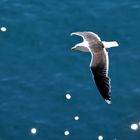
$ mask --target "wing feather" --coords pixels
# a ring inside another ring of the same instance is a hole
[[[97,42],[101,41],[100,37],[96,34],[92,32],[73,32],[75,33],[71,33],[71,35],[77,35],[82,37],[84,41],[91,42],[91,41],[94,42],[92,41]]]
[[[107,71],[105,67],[103,68],[99,67],[95,67],[91,66],[91,70],[95,81],[97,87],[102,97],[107,101],[111,101],[111,97],[110,94],[111,90],[110,79],[107,74]]]

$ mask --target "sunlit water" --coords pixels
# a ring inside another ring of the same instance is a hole
[[[66,139],[71,140],[98,140],[99,137],[105,140],[139,140],[140,138],[140,87],[140,79],[139,75],[140,67],[140,41],[139,36],[140,20],[140,2],[136,0],[116,0],[97,0],[91,1],[83,0],[77,1],[73,0],[69,1],[63,0],[60,1],[56,0],[25,0],[21,1],[15,0],[1,0],[0,3],[0,76],[0,140],[62,140]],[[109,49],[110,65],[110,69],[109,74],[111,78],[112,86],[112,105],[106,104],[99,94],[93,82],[89,68],[90,59],[90,55],[86,53],[76,52],[71,52],[70,48],[83,39],[76,37],[70,37],[70,33],[76,31],[93,31],[98,34],[104,40],[109,41],[118,40],[120,47]],[[77,115],[78,121],[74,120]]]

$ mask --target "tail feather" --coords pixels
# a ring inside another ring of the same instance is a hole
[[[102,41],[103,44],[105,48],[118,47],[120,45],[115,41],[109,41],[111,42]]]

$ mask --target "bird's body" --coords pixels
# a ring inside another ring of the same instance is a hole
[[[110,78],[108,76],[108,70],[109,64],[108,53],[105,48],[108,48],[118,46],[118,43],[115,41],[109,42],[101,41],[100,37],[96,34],[91,32],[74,32],[76,33],[72,33],[72,35],[78,35],[82,37],[84,41],[83,42],[76,45],[71,49],[74,50],[79,50],[85,52],[90,52],[92,57],[91,56],[90,68],[92,73],[97,87],[100,93],[107,103],[110,104],[111,102],[111,98],[110,93],[111,89]]]

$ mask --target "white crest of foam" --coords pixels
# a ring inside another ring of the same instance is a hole
[[[75,116],[74,118],[75,120],[79,120],[79,116]]]
[[[138,125],[136,124],[131,124],[131,129],[133,130],[137,130],[138,129]]]
[[[7,30],[6,27],[1,27],[0,31],[1,30],[3,32],[5,32]]]
[[[36,134],[37,130],[36,128],[32,128],[31,131],[32,134]]]
[[[71,95],[70,94],[66,94],[66,99],[69,99],[67,100],[71,99]]]
[[[70,132],[69,131],[65,131],[64,134],[66,136],[70,134]]]
[[[103,136],[98,136],[98,140],[103,140]]]

